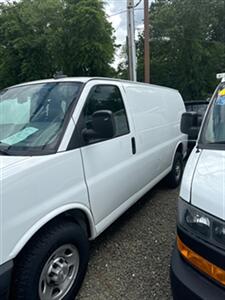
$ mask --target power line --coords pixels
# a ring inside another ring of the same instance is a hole
[[[108,16],[108,18],[115,16],[120,14],[128,12],[126,11],[128,10],[124,10],[120,11],[114,14]],[[144,8],[135,8],[134,10],[136,11],[137,10],[144,10]],[[143,0],[141,0],[141,1],[142,1]]]
[[[126,11],[128,10],[123,10],[121,11],[120,11],[111,15],[108,16],[109,18],[120,14],[128,12]]]
[[[135,5],[134,6],[135,9],[138,5],[139,7],[139,5],[142,1],[143,0],[139,0],[139,2]]]

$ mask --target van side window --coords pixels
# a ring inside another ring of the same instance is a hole
[[[92,116],[96,111],[103,110],[109,110],[113,113],[115,120],[116,129],[116,133],[114,137],[117,137],[129,133],[129,129],[127,117],[122,97],[118,87],[110,85],[96,85],[91,91],[89,95],[83,111],[83,115],[85,124],[87,129],[92,129]]]

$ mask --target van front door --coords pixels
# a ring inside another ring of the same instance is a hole
[[[103,222],[99,227],[100,232],[106,227],[109,222],[113,222],[118,216],[123,208],[122,204],[132,196],[137,190],[137,175],[135,171],[135,147],[133,137],[130,128],[126,110],[119,86],[107,84],[99,84],[93,86],[90,91],[80,117],[79,123],[82,124],[79,129],[79,133],[83,131],[82,129],[91,129],[92,125],[92,116],[96,111],[103,110],[108,110],[112,111],[115,120],[116,132],[114,137],[106,140],[93,138],[87,142],[83,141],[84,145],[81,149],[87,186],[93,215],[98,229],[98,223]],[[103,220],[107,217],[109,218],[105,227]]]

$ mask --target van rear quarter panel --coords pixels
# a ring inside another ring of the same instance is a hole
[[[187,135],[181,133],[180,128],[181,119],[182,115],[186,110],[183,99],[179,92],[175,90],[165,89],[163,91],[166,107],[166,108],[168,112],[167,118],[168,118],[169,129],[171,141],[174,141],[175,148],[180,142],[182,142],[183,148],[183,154],[186,154],[187,148]]]
[[[167,88],[159,87],[152,85],[134,85],[125,84],[124,87],[129,105],[130,112],[133,118],[137,147],[137,154],[139,157],[139,166],[145,173],[145,184],[149,183],[149,179],[152,179],[166,170],[169,170],[172,166],[175,150],[180,141],[184,141],[185,137],[180,131],[180,124],[181,116],[185,109],[182,98],[177,91]]]

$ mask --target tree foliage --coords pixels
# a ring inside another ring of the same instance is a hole
[[[0,88],[20,82],[50,77],[57,71],[61,70],[68,75],[73,76],[109,76],[112,71],[110,64],[113,60],[114,46],[113,30],[111,24],[107,21],[102,0],[23,0],[9,4],[0,4]]]
[[[185,99],[201,99],[210,95],[215,87],[216,83],[216,73],[225,71],[225,0],[155,0],[151,6],[150,10],[151,38],[150,36],[151,50],[151,82],[172,87],[180,90]],[[144,68],[143,55],[143,37],[142,34],[139,38],[137,46],[138,58],[138,80],[143,81]]]

